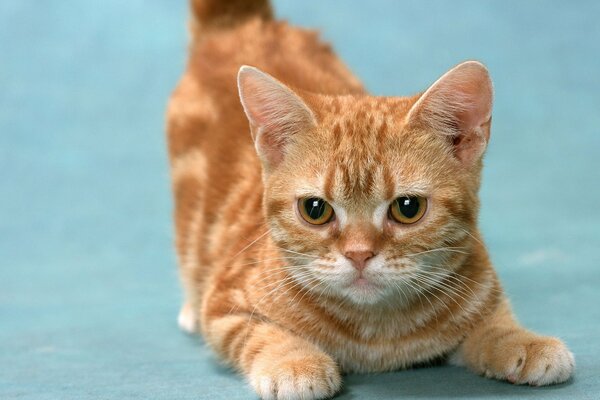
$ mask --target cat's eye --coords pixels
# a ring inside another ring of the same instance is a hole
[[[405,197],[400,197],[394,200],[390,206],[389,213],[390,218],[401,224],[412,224],[420,220],[423,216],[427,208],[427,199],[419,196],[403,196]]]
[[[305,221],[313,225],[322,225],[331,221],[334,216],[334,211],[330,204],[321,198],[313,197],[305,198],[298,200],[298,209],[301,216]]]

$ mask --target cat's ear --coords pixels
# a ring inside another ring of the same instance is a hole
[[[313,113],[305,103],[289,88],[269,75],[253,67],[243,65],[238,72],[238,86],[241,102],[248,119],[258,155],[269,170],[275,167],[284,159],[286,147],[297,133],[315,126],[315,119]]]
[[[444,135],[452,146],[456,157],[466,165],[470,166],[481,157],[489,141],[493,96],[493,86],[486,67],[481,63],[474,61],[467,61],[456,66],[441,77],[418,99],[409,112],[407,118],[408,124],[421,124],[439,134]]]

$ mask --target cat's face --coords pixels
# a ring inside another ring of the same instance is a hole
[[[408,129],[402,120],[410,101],[364,98],[339,100],[348,114],[342,116],[331,113],[320,119],[319,128],[298,135],[297,142],[289,146],[286,160],[267,178],[265,202],[271,235],[282,248],[291,272],[297,280],[318,291],[346,298],[358,303],[373,303],[381,300],[412,295],[411,288],[421,283],[439,279],[441,270],[463,253],[460,249],[477,213],[474,179],[453,156],[445,139],[431,136],[429,132]],[[389,114],[389,109],[395,109],[397,113]]]
[[[419,98],[398,98],[350,97],[328,98],[314,96],[306,99],[312,110],[310,124],[301,125],[292,136],[277,144],[285,148],[285,153],[279,154],[274,150],[272,137],[262,145],[268,150],[261,155],[260,131],[255,132],[259,154],[265,163],[265,210],[272,237],[281,249],[289,272],[297,282],[319,294],[340,297],[359,304],[405,301],[419,288],[429,287],[440,280],[466,253],[464,243],[475,223],[478,209],[477,193],[479,182],[481,148],[469,151],[464,146],[478,143],[467,136],[451,135],[439,132],[452,127],[412,122],[418,118],[410,114],[426,107]]]

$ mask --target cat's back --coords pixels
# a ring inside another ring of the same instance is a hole
[[[263,224],[261,168],[255,152],[248,124],[239,99],[236,78],[241,65],[252,65],[270,73],[278,79],[294,87],[311,92],[327,94],[342,94],[363,92],[362,86],[337,57],[329,45],[320,41],[317,32],[292,27],[288,23],[273,20],[269,2],[264,0],[193,0],[189,59],[184,73],[169,102],[167,113],[167,128],[175,204],[176,243],[181,268],[197,271],[199,265],[211,265],[215,257],[238,251],[236,247],[245,245],[244,238],[253,237],[255,230]],[[192,281],[204,280],[192,277]]]

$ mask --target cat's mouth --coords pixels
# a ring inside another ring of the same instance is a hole
[[[363,291],[371,291],[376,290],[380,288],[380,286],[363,276],[359,276],[358,278],[353,281],[350,285],[350,288],[352,288]]]

